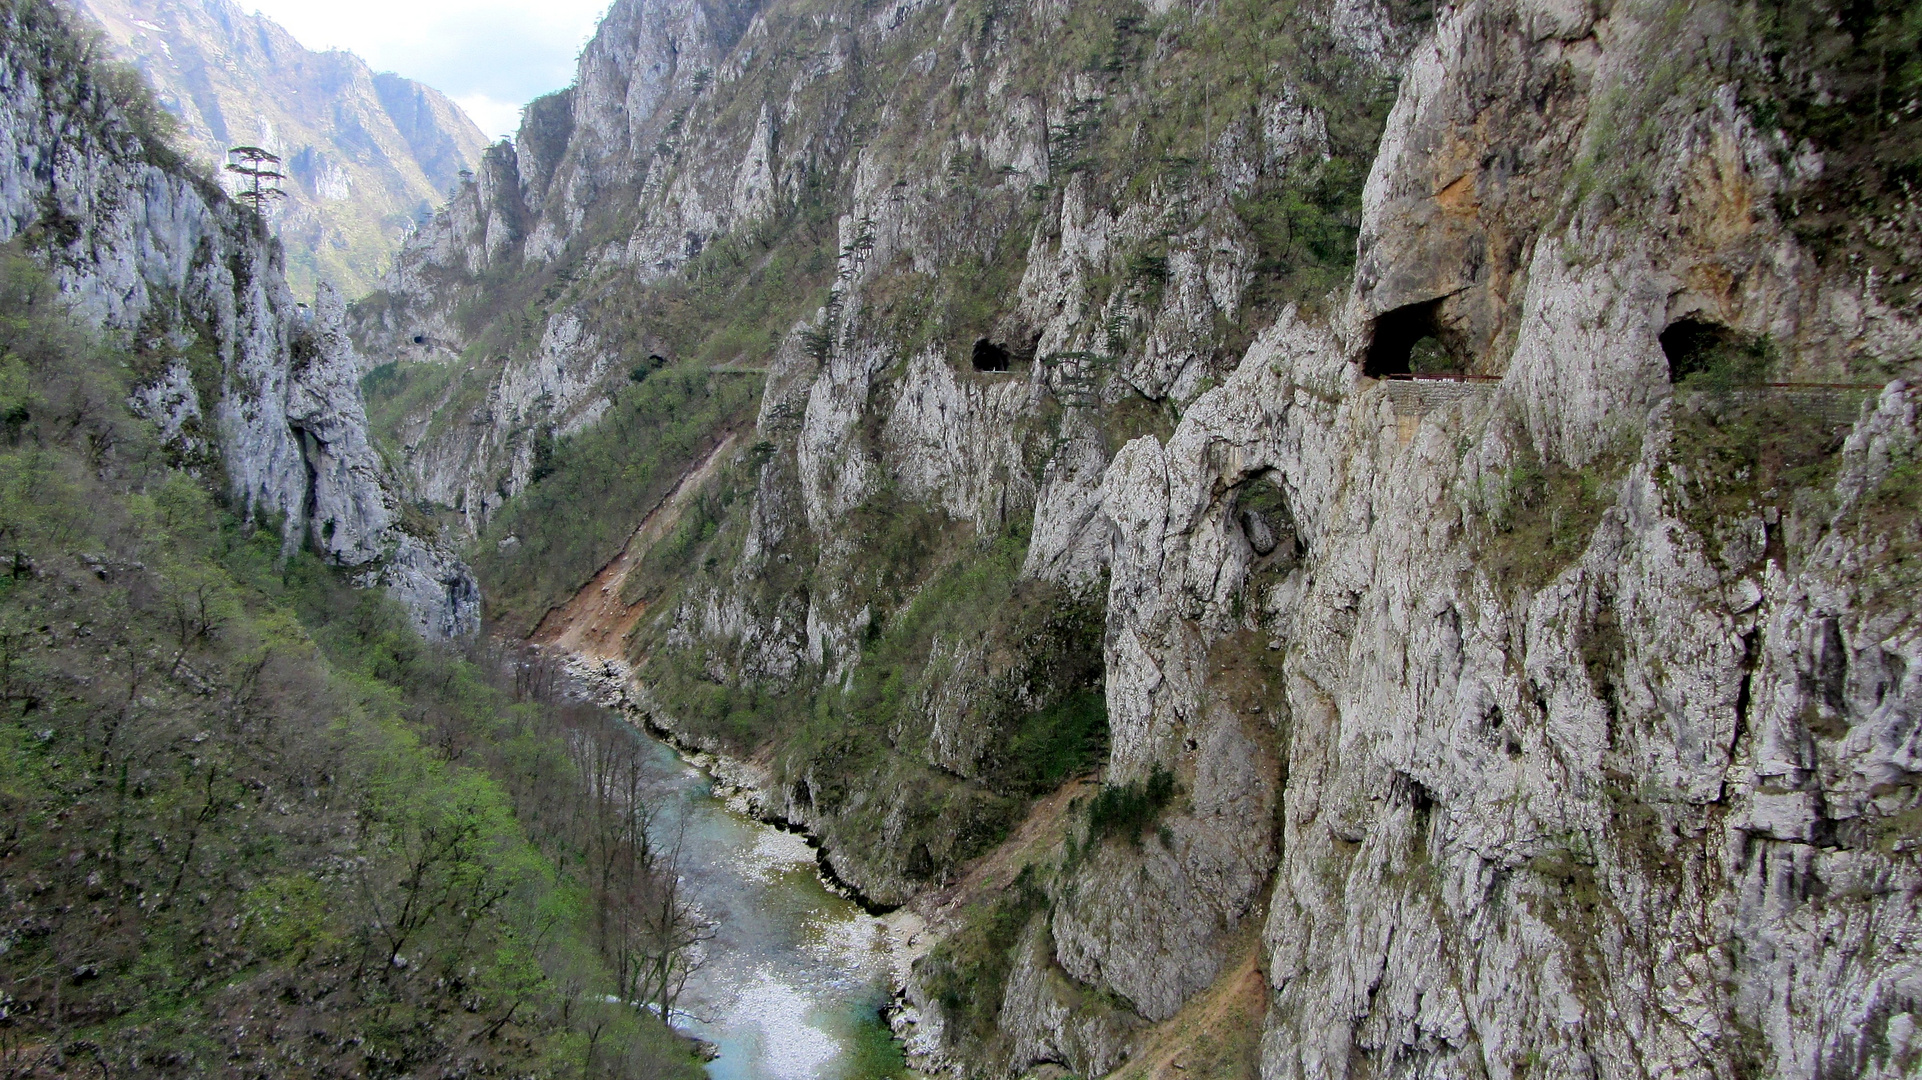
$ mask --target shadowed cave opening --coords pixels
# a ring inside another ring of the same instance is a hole
[[[1726,327],[1692,317],[1682,319],[1670,324],[1659,334],[1659,342],[1666,358],[1671,382],[1680,382],[1688,376],[1705,371],[1712,365],[1714,355],[1731,340],[1732,336]]]
[[[1699,376],[1713,383],[1734,385],[1758,383],[1766,376],[1769,367],[1770,351],[1764,339],[1740,333],[1722,324],[1691,316],[1672,322],[1660,334],[1658,339],[1666,359],[1670,382],[1675,385]]]
[[[986,372],[1006,372],[1010,370],[1011,356],[1007,349],[984,337],[975,342],[972,353],[972,366],[975,371]]]
[[[1397,307],[1384,313],[1375,320],[1371,342],[1364,361],[1364,374],[1377,379],[1399,375],[1455,373],[1462,368],[1445,342],[1439,319],[1441,298]]]
[[[1300,537],[1292,512],[1277,476],[1269,469],[1248,478],[1235,489],[1232,516],[1241,526],[1245,537],[1262,567],[1285,573],[1299,561],[1302,553]]]

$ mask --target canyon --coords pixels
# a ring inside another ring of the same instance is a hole
[[[322,280],[344,295],[359,297],[383,274],[407,232],[434,210],[478,159],[487,139],[457,105],[435,89],[388,72],[376,72],[351,52],[308,50],[275,22],[224,0],[88,0],[80,9],[102,28],[114,51],[155,86],[162,107],[180,120],[180,142],[227,181],[235,178],[220,172],[235,145],[256,145],[281,156],[287,199],[272,212],[273,230],[284,246],[288,283],[297,295],[308,297]]]
[[[252,517],[358,584],[383,584],[422,635],[454,644],[484,634],[564,656],[602,699],[711,769],[745,809],[809,835],[823,876],[882,919],[896,960],[890,1023],[915,1070],[948,1076],[1581,1077],[1910,1076],[1917,1067],[1922,740],[1922,484],[1913,158],[1922,141],[1913,11],[1902,5],[1545,0],[1013,3],[1008,0],[615,0],[565,91],[529,103],[518,137],[492,146],[366,297],[297,308],[259,225],[138,138],[139,104],[33,77],[31,55],[0,51],[0,239],[32,240],[76,309],[150,354],[133,394],[158,436]]]
[[[1022,761],[1092,688],[1104,715],[1100,784],[998,895],[948,915],[905,987],[909,1040],[924,1065],[990,1075],[1109,1072],[1166,1036],[1260,944],[1260,1075],[1904,1075],[1912,1066],[1915,742],[1913,210],[1881,157],[1836,135],[1849,114],[1905,146],[1909,121],[1847,94],[1871,75],[1843,58],[1881,27],[1761,5],[1531,2],[1017,6],[902,2],[885,5],[617,3],[583,56],[576,86],[538,103],[349,321],[361,350],[413,381],[392,430],[407,482],[471,536],[499,624],[527,634],[581,584],[618,560],[619,657],[640,714],[687,745],[752,763],[769,813],[819,836],[834,872],[877,906],[913,905],[991,854],[1064,775]],[[712,442],[676,441],[613,526],[587,536],[553,519],[610,504],[565,478],[649,406],[636,395],[673,374],[763,381],[750,434],[738,409],[715,420],[735,446],[675,535],[635,534],[645,511]]]

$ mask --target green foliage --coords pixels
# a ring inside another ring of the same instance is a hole
[[[695,364],[663,368],[641,383],[626,381],[613,394],[603,419],[585,432],[559,439],[540,431],[531,435],[550,449],[536,455],[539,476],[495,518],[477,547],[474,561],[492,617],[512,630],[529,631],[550,608],[562,602],[619,553],[637,524],[730,430],[746,426],[758,399],[758,379],[710,372]],[[511,535],[519,540],[503,549],[500,542]]]
[[[1015,953],[1031,920],[1047,907],[1047,898],[1039,887],[1032,866],[1027,866],[1004,892],[994,900],[976,904],[965,910],[958,928],[934,947],[918,964],[921,983],[941,1006],[960,1034],[981,1043],[993,1039]]]
[[[1176,792],[1175,776],[1157,762],[1147,779],[1120,784],[1105,784],[1088,805],[1086,845],[1091,847],[1109,836],[1121,836],[1139,846],[1143,829],[1157,819],[1173,799]]]
[[[1774,365],[1776,349],[1769,339],[1740,335],[1712,325],[1685,321],[1666,330],[1661,337],[1669,358],[1671,377],[1679,390],[1725,394],[1736,389],[1761,386]]]
[[[1820,177],[1804,189],[1788,193],[1779,207],[1797,234],[1825,260],[1845,259],[1862,268],[1874,267],[1886,288],[1893,284],[1898,300],[1914,298],[1913,283],[1905,280],[1915,260],[1914,240],[1903,243],[1901,231],[1882,227],[1892,218],[1900,217],[1922,183],[1922,28],[1922,4],[1912,0],[1753,0],[1740,8],[1759,36],[1752,72],[1742,85],[1743,102],[1764,130],[1779,128],[1787,137],[1783,147],[1788,156],[1812,147],[1826,159]]]
[[[1526,596],[1546,586],[1585,552],[1605,512],[1614,504],[1620,479],[1632,455],[1620,450],[1577,469],[1539,458],[1524,435],[1518,440],[1522,447],[1509,469],[1479,493],[1486,537],[1481,548],[1481,567],[1499,590]]]
[[[1275,186],[1235,202],[1235,210],[1255,238],[1257,258],[1254,269],[1257,275],[1254,300],[1266,311],[1287,302],[1313,300],[1335,288],[1352,272],[1361,221],[1361,194],[1367,171],[1367,159],[1356,156],[1332,158],[1298,166]]]
[[[1673,409],[1668,461],[1657,477],[1671,497],[1676,514],[1700,536],[1711,559],[1721,564],[1733,550],[1722,543],[1725,530],[1741,528],[1771,510],[1777,515],[1798,509],[1822,513],[1847,425],[1831,422],[1820,410],[1803,407],[1790,394],[1758,388],[1740,389],[1725,370],[1709,370],[1684,382]],[[1748,360],[1738,354],[1732,361],[1738,377],[1747,369]],[[1728,566],[1728,571],[1743,572],[1746,566]],[[1783,552],[1798,559],[1802,551]]]
[[[1241,328],[1231,328],[1229,350],[1240,347],[1242,334],[1287,301],[1313,301],[1339,285],[1351,273],[1360,221],[1360,192],[1394,96],[1394,83],[1362,70],[1329,33],[1325,16],[1300,3],[1232,0],[1201,13],[1179,8],[1157,17],[1135,3],[1076,6],[1058,34],[1027,67],[1054,84],[1093,76],[1108,86],[1104,99],[1070,104],[1067,121],[1050,130],[1050,155],[1060,170],[1086,172],[1117,203],[1168,197],[1207,177],[1214,141],[1237,127],[1259,140],[1262,106],[1282,97],[1314,109],[1327,121],[1328,157],[1298,162],[1281,173],[1258,176],[1252,189],[1234,201],[1232,209],[1253,240],[1257,256]],[[1158,302],[1165,255],[1149,246],[1127,265],[1129,285],[1146,305]],[[1417,13],[1399,13],[1398,26],[1421,20]]]
[[[310,873],[297,872],[270,877],[246,890],[239,903],[239,939],[242,944],[257,949],[262,958],[270,962],[291,961],[298,963],[324,944],[328,925],[325,893],[319,880]]]
[[[830,702],[832,720],[881,734],[919,725],[924,702],[946,681],[971,675],[950,666],[957,651],[977,646],[986,652],[987,668],[1000,676],[974,689],[972,707],[962,722],[995,732],[982,780],[994,789],[1011,794],[1036,794],[1054,789],[1065,778],[1092,768],[1106,750],[1107,720],[1102,692],[1102,611],[1044,583],[1019,579],[1026,537],[1015,533],[945,565],[923,581],[918,571],[932,560],[924,532],[898,526],[915,518],[905,509],[887,518],[898,528],[881,530],[863,549],[862,558],[874,576],[873,595],[913,599],[884,625],[872,624],[864,656],[845,692]]]
[[[745,516],[735,511],[752,490],[759,471],[772,450],[764,442],[721,463],[699,488],[678,498],[679,515],[660,539],[647,546],[622,583],[621,600],[627,604],[657,604],[674,592],[700,583],[713,583],[726,572],[720,568],[738,553]],[[766,595],[799,582],[798,570],[778,562],[765,568],[757,583]]]
[[[151,164],[180,172],[215,199],[224,199],[213,180],[185,170],[185,160],[174,145],[180,122],[159,103],[150,86],[134,67],[114,59],[105,32],[81,21],[75,12],[44,0],[0,0],[0,35],[12,42],[9,56],[28,65],[24,75],[35,82],[43,100],[64,105],[63,113],[90,129],[90,134],[111,146],[123,146]],[[57,236],[65,221],[44,222]]]
[[[0,928],[6,1067],[161,1076],[207,1075],[241,1055],[264,1074],[399,1076],[429,1068],[537,1076],[696,1075],[685,1046],[648,1013],[604,1000],[627,987],[586,913],[604,899],[556,866],[597,866],[576,818],[606,811],[582,791],[567,754],[592,734],[496,685],[499,663],[479,664],[420,640],[390,599],[358,590],[308,552],[283,559],[276,533],[246,527],[197,479],[171,466],[147,427],[126,414],[126,364],[69,325],[30,266],[10,255],[0,276],[0,354],[12,416],[0,457],[0,736],[0,874],[9,904]]]
[[[1726,545],[1729,530],[1745,530],[1757,516],[1824,515],[1837,456],[1848,426],[1809,398],[1853,398],[1849,391],[1785,389],[1764,385],[1779,360],[1772,341],[1701,323],[1681,322],[1662,333],[1676,389],[1668,457],[1658,477],[1671,498],[1676,514],[1700,536],[1711,559],[1722,564],[1738,551],[1755,560],[1764,556],[1746,544]],[[1779,552],[1794,560],[1803,553],[1798,547]],[[1724,566],[1732,572],[1744,572],[1747,566]],[[1787,531],[1807,539],[1806,530]]]
[[[1052,790],[1066,780],[1095,767],[1106,754],[1108,730],[1104,695],[1098,689],[1084,689],[1065,695],[1048,707],[1025,715],[1006,739],[1006,754],[1000,765],[1001,776],[1009,788],[1037,793]]]
[[[1106,713],[1101,691],[1102,609],[1046,583],[1019,579],[1026,538],[1015,532],[981,546],[969,530],[932,511],[881,497],[850,515],[852,533],[862,541],[834,572],[836,580],[874,601],[861,657],[845,680],[821,683],[805,676],[794,686],[723,680],[712,673],[737,661],[702,648],[660,648],[660,626],[646,627],[635,647],[653,695],[681,731],[749,755],[773,747],[778,781],[797,791],[838,848],[895,859],[906,876],[930,881],[1002,839],[1025,798],[1096,767],[1106,748]],[[964,779],[927,765],[928,701],[945,693],[958,702],[954,724],[985,732],[988,749],[978,775]],[[676,531],[698,537],[713,518],[691,506]],[[868,795],[877,789],[901,793],[880,801]],[[778,596],[799,585],[776,581]],[[680,547],[671,533],[658,547]]]
[[[1410,349],[1409,370],[1414,373],[1447,373],[1461,371],[1461,365],[1447,349],[1443,342],[1435,335],[1427,335],[1416,340]]]
[[[361,379],[362,392],[367,405],[370,431],[390,435],[399,431],[407,417],[431,412],[457,379],[457,370],[453,364],[390,362],[373,367]],[[381,440],[383,447],[391,453],[395,448]]]

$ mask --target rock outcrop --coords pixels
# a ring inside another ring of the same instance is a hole
[[[422,493],[467,510],[475,531],[531,481],[532,434],[589,431],[629,368],[670,341],[678,304],[712,274],[753,282],[813,220],[832,215],[831,257],[775,343],[739,351],[767,368],[755,453],[741,452],[715,540],[648,604],[629,644],[651,718],[698,745],[769,758],[770,810],[821,835],[837,873],[878,903],[923,903],[1005,833],[1024,788],[1007,769],[1034,716],[1056,725],[1073,637],[1012,614],[1097,605],[1107,726],[1103,795],[1004,899],[934,912],[938,944],[907,980],[928,1061],[987,1076],[1056,1065],[1092,1076],[1179,1035],[1176,1019],[1258,935],[1268,994],[1258,1053],[1263,1077],[1910,1075],[1918,1059],[1918,694],[1916,409],[1922,329],[1901,263],[1916,235],[1913,205],[1812,117],[1873,80],[1823,66],[1881,30],[1835,22],[1813,60],[1776,6],[1474,0],[1431,13],[1372,2],[1091,12],[907,3],[821,15],[618,3],[570,93],[540,103],[353,322],[376,358],[439,365],[470,348],[500,349],[458,416],[425,408],[402,434]],[[515,346],[472,312],[505,295],[533,299]],[[1841,222],[1814,206],[1831,160],[1860,176]],[[982,571],[1010,544],[1021,580],[995,601]],[[663,61],[650,28],[673,23],[696,61]]]
[[[296,303],[283,278],[281,250],[256,219],[184,163],[143,122],[155,107],[139,87],[63,50],[71,35],[48,32],[49,7],[19,4],[5,9],[5,49],[0,51],[0,241],[18,241],[47,262],[75,311],[130,348],[142,369],[135,396],[186,463],[223,477],[235,501],[253,522],[280,522],[288,545],[312,542],[331,562],[358,569],[364,582],[384,584],[408,607],[418,628],[429,637],[467,636],[478,627],[479,596],[465,564],[435,538],[410,532],[369,437],[358,381],[363,369],[342,327],[343,307],[334,291],[323,287],[312,309]]]
[[[323,280],[350,296],[363,295],[384,273],[414,222],[427,217],[479,158],[487,139],[466,115],[439,91],[391,73],[376,73],[351,52],[308,50],[272,20],[223,0],[86,0],[80,7],[104,28],[115,49],[153,83],[163,106],[180,119],[182,139],[198,158],[220,165],[235,144],[261,145],[283,157],[288,199],[274,210],[275,227],[286,248],[287,276],[296,293],[304,296]]]

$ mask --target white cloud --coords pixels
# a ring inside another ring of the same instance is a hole
[[[389,70],[421,81],[455,98],[489,136],[507,135],[517,125],[519,107],[536,96],[566,87],[573,79],[576,56],[601,16],[606,0],[416,0],[410,4],[386,0],[252,0],[255,9],[287,28],[302,44],[315,49],[339,48],[357,53],[377,70]]]
[[[498,100],[485,94],[469,94],[453,99],[460,107],[490,139],[496,140],[512,137],[517,131],[523,106],[517,103]]]

